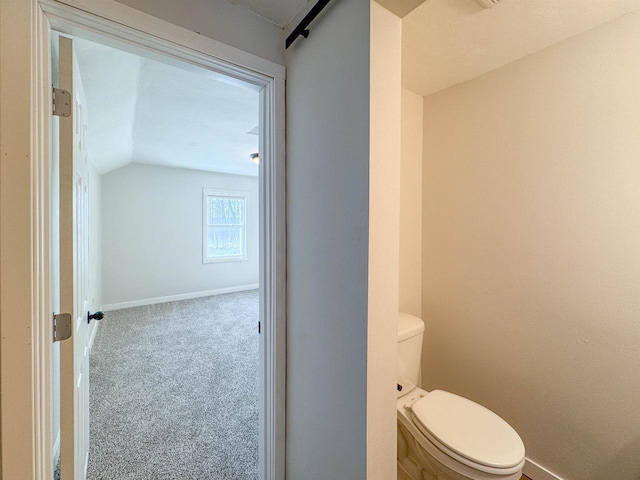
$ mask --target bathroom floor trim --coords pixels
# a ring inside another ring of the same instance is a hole
[[[525,465],[523,469],[523,473],[526,478],[521,479],[526,480],[527,477],[531,480],[563,480],[563,479],[537,463],[527,457],[525,460]]]

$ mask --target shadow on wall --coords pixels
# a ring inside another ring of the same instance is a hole
[[[640,437],[638,437],[632,441],[614,457],[613,457],[605,464],[598,469],[594,474],[589,476],[586,480],[602,480],[611,478],[612,471],[615,475],[616,480],[640,480]]]

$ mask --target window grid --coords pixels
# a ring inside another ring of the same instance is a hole
[[[204,189],[204,230],[203,261],[207,263],[225,261],[241,260],[246,258],[246,194],[242,192],[221,192]]]

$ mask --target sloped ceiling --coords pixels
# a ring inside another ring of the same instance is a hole
[[[377,0],[381,5],[396,15],[401,18],[403,17],[413,10],[425,0]]]
[[[474,0],[427,0],[403,18],[403,44],[402,48],[403,86],[423,96],[471,79],[518,59],[628,13],[640,9],[640,0],[502,0],[491,9],[484,9]]]
[[[258,167],[251,162],[250,154],[258,151],[258,137],[255,130],[258,123],[259,96],[255,90],[216,80],[206,75],[183,69],[82,40],[74,40],[85,91],[88,114],[88,144],[89,154],[99,173],[103,174],[133,162],[247,175],[258,175]]]

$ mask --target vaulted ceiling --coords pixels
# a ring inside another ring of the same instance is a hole
[[[82,40],[75,40],[76,50],[86,97],[88,116],[88,144],[89,154],[99,173],[103,174],[133,162],[247,175],[258,175],[258,167],[251,161],[250,154],[258,152],[258,136],[259,94],[255,89],[214,79],[204,71],[200,72],[183,69]]]

